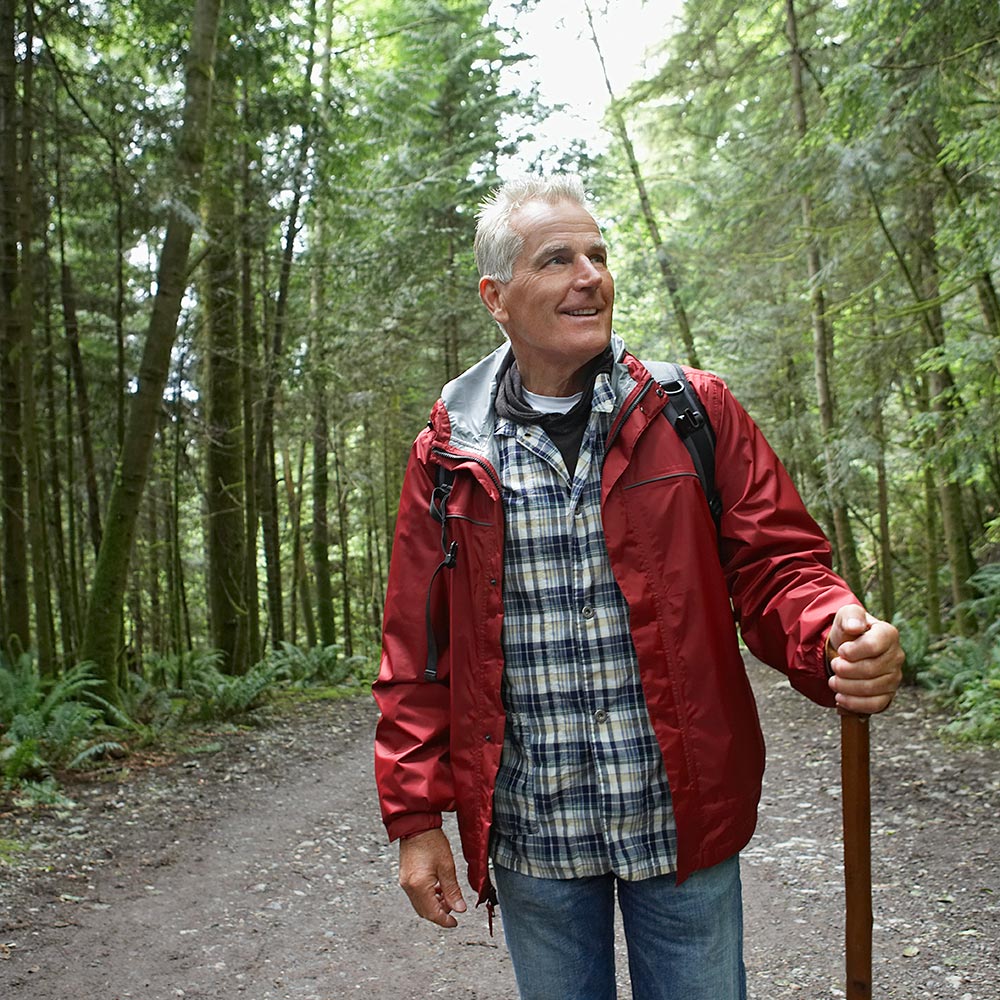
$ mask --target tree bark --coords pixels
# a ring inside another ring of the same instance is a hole
[[[13,2],[0,3],[0,172],[0,461],[3,543],[2,558],[3,600],[3,647],[9,654],[18,655],[30,647],[30,620],[24,485],[24,456],[22,434],[23,376],[21,359],[22,345],[27,334],[17,304],[18,287],[21,279],[18,252],[20,193],[17,153],[18,148],[16,78],[16,25]]]
[[[64,328],[75,395],[77,414],[77,425],[83,462],[87,503],[89,533],[95,556],[99,553],[102,536],[101,509],[91,427],[91,409],[87,380],[80,349],[75,290],[70,269],[64,258],[60,268],[61,280],[61,294]]]
[[[263,400],[261,405],[259,430],[256,435],[255,478],[264,545],[271,640],[272,647],[278,647],[285,637],[282,577],[278,515],[274,434],[275,411],[280,379],[280,363],[284,348],[284,331],[295,240],[299,230],[299,213],[302,193],[301,170],[297,172],[296,186],[288,219],[284,244],[270,350],[266,352]],[[303,138],[300,157],[300,168],[305,162],[306,142]]]
[[[247,602],[247,656],[251,664],[258,662],[261,654],[261,643],[258,592],[258,511],[255,472],[255,401],[258,397],[258,345],[254,317],[254,295],[252,275],[252,257],[251,208],[250,152],[245,142],[241,147],[241,195],[239,236],[240,258],[240,334],[243,435],[243,479],[246,486],[244,497],[244,544],[243,589]],[[248,94],[244,90],[241,106],[244,117],[249,101]]]
[[[217,139],[206,195],[206,226],[210,240],[205,262],[205,309],[207,333],[207,473],[206,496],[208,527],[208,590],[212,646],[222,653],[222,670],[241,675],[249,669],[247,630],[247,595],[245,591],[245,540],[242,373],[240,351],[239,296],[239,267],[237,239],[234,166],[238,161],[235,152],[234,82],[226,51],[220,56],[215,95],[214,133]]]
[[[20,301],[22,340],[23,446],[27,475],[27,525],[30,548],[32,602],[34,609],[34,636],[39,670],[44,676],[55,673],[54,636],[50,591],[47,529],[35,385],[35,324],[36,270],[34,264],[35,230],[33,185],[34,169],[34,59],[25,59],[23,75],[22,128],[20,175],[21,185],[19,231],[22,251]],[[29,2],[25,8],[25,47],[30,53],[34,48],[34,5]]]
[[[313,266],[310,298],[313,420],[312,433],[312,525],[310,544],[316,599],[316,617],[320,642],[324,647],[333,646],[337,637],[336,620],[329,553],[330,542],[329,509],[329,402],[327,383],[331,372],[327,336],[326,269],[317,261]],[[321,128],[328,130],[330,126],[328,110],[332,93],[329,53],[331,49],[331,32],[335,14],[333,0],[325,0],[323,17],[325,33],[321,66],[322,96],[320,103]],[[324,247],[326,239],[326,216],[322,205],[316,205],[315,212],[316,247]]]
[[[306,644],[309,649],[315,646],[317,637],[312,595],[304,546],[302,542],[302,484],[304,480],[304,462],[306,446],[304,443],[300,452],[297,483],[292,471],[291,458],[286,448],[283,453],[284,476],[293,540],[293,573],[292,606],[293,611],[292,642],[296,644],[295,611],[296,607],[301,608],[306,637]]]
[[[43,368],[43,380],[45,404],[45,433],[48,441],[46,478],[49,492],[48,515],[48,529],[52,546],[53,568],[58,606],[58,618],[62,655],[64,662],[75,662],[78,639],[79,608],[74,600],[67,551],[66,531],[63,513],[63,479],[60,455],[63,449],[59,440],[57,415],[61,410],[56,388],[50,283],[46,281],[43,330],[45,362]],[[46,237],[46,260],[50,256]]]
[[[349,526],[347,512],[347,499],[346,490],[343,485],[340,439],[339,435],[334,438],[333,459],[337,505],[340,551],[342,622],[343,650],[345,657],[353,656],[353,626],[351,606],[350,551]]]
[[[183,296],[187,283],[187,265],[200,196],[201,181],[211,104],[212,75],[222,0],[195,0],[182,126],[178,144],[178,198],[171,210],[158,270],[158,285],[139,371],[138,387],[131,404],[125,437],[112,491],[87,612],[81,654],[84,659],[95,662],[103,682],[105,696],[116,699],[116,663],[119,651],[122,607],[137,518],[149,470],[161,404]]]
[[[330,537],[329,522],[329,504],[328,425],[326,391],[321,379],[316,378],[313,397],[314,405],[312,487],[312,525],[311,552],[316,588],[317,616],[320,641],[324,646],[334,645],[336,639],[336,626],[329,554]]]
[[[925,604],[929,637],[936,638],[943,634],[941,595],[938,574],[939,567],[938,554],[942,550],[938,520],[938,502],[931,465],[926,465],[923,471],[925,554]]]

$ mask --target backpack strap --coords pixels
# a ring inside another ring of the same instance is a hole
[[[658,382],[667,396],[667,404],[662,412],[682,441],[689,453],[702,486],[718,534],[720,530],[722,510],[722,503],[715,484],[715,435],[709,419],[699,398],[680,365],[670,362],[641,362]]]

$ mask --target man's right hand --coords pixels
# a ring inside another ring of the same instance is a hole
[[[442,829],[433,829],[399,841],[399,883],[406,893],[415,911],[422,917],[443,927],[452,928],[458,926],[452,912],[463,913],[467,910],[457,879],[453,854],[448,840]]]

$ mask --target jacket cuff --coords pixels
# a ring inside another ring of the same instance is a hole
[[[418,813],[414,814],[405,814],[386,822],[386,828],[390,842],[400,839],[406,839],[442,826],[442,817],[440,813]]]

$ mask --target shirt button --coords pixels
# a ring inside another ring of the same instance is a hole
[[[582,608],[581,613],[583,618],[589,620],[593,618],[595,614],[593,607],[589,605],[586,605]]]
[[[596,710],[593,716],[594,720],[599,723],[603,723],[607,721],[608,717],[608,713],[605,709]]]

